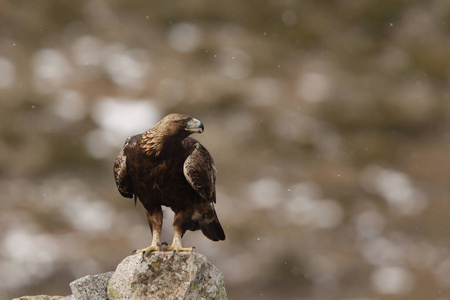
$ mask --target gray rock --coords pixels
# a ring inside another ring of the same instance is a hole
[[[70,286],[74,299],[79,300],[85,300],[92,299],[99,300],[107,299],[107,288],[108,282],[112,276],[113,272],[109,272],[96,275],[89,275],[78,279],[70,283]]]
[[[223,276],[219,270],[213,265],[207,261],[206,257],[198,253],[184,252],[179,252],[174,255],[170,252],[155,252],[145,259],[139,254],[126,257],[118,266],[110,280],[108,286],[108,295],[110,300],[119,299],[227,299]]]
[[[71,296],[58,296],[40,295],[37,295],[33,296],[24,296],[17,298],[12,299],[14,300],[74,300],[76,299]]]

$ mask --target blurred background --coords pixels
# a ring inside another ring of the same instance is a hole
[[[211,151],[218,170],[218,190],[217,211],[228,238],[225,242],[212,243],[199,232],[188,232],[182,242],[187,246],[193,245],[224,273],[229,299],[337,299],[354,300],[377,299],[450,299],[449,201],[450,191],[450,2],[442,0],[418,1],[320,1],[308,0],[230,1],[204,0],[174,1],[55,1],[49,0],[23,1],[1,1],[0,21],[0,300],[28,294],[69,295],[69,283],[80,277],[114,270],[117,264],[134,249],[150,245],[151,236],[141,204],[118,195],[112,173],[113,161],[129,135],[140,133],[156,124],[166,113],[177,112],[193,115],[205,124],[205,133],[195,136]],[[171,213],[167,210],[162,240],[172,241]]]

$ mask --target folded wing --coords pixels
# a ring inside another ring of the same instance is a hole
[[[137,147],[140,135],[136,135],[138,136],[129,137],[126,141],[123,148],[117,157],[114,164],[114,170],[113,168],[115,180],[118,189],[121,195],[128,198],[133,198],[133,191],[130,179],[127,173],[127,168],[125,151],[126,151],[128,147]]]
[[[197,142],[193,145],[193,149],[191,153],[184,162],[183,170],[185,177],[188,182],[200,197],[207,201],[215,203],[216,199],[215,183],[216,181],[216,169],[214,165],[213,159],[207,149]]]

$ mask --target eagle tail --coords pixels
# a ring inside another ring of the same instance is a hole
[[[213,211],[214,215],[212,219],[205,219],[199,222],[199,225],[201,230],[204,235],[213,241],[216,241],[225,240],[225,234],[223,229],[214,210]]]
[[[124,197],[129,198],[133,198],[133,194],[131,193],[127,193],[129,192],[124,191],[119,188],[119,190],[118,188],[120,194]]]

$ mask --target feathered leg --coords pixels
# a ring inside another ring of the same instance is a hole
[[[174,236],[173,240],[172,245],[168,246],[165,247],[165,250],[172,251],[193,251],[194,248],[191,247],[187,248],[183,248],[182,246],[181,239],[184,234],[186,231],[186,229],[183,223],[183,213],[181,212],[177,212],[179,213],[175,213],[173,227],[174,225]]]
[[[148,221],[152,235],[152,242],[150,246],[146,248],[138,250],[133,251],[133,253],[139,253],[143,252],[143,255],[148,256],[151,252],[160,250],[160,244],[161,246],[160,240],[162,227],[163,215],[161,207],[157,206],[150,209],[149,210],[145,209]]]

